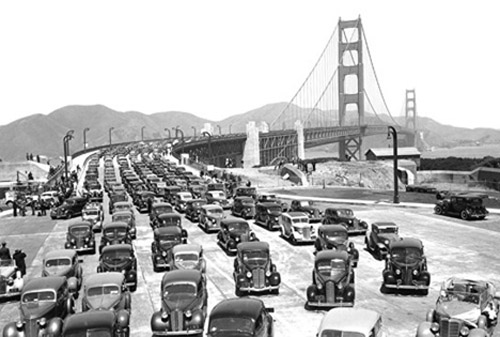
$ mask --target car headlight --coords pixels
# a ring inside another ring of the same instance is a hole
[[[412,273],[415,277],[416,276],[418,275],[418,270],[416,269],[414,269]]]
[[[267,270],[265,274],[266,277],[270,277],[271,275],[271,271],[269,270]]]
[[[248,270],[246,274],[247,278],[251,278],[252,277],[252,273],[249,271]]]
[[[435,322],[434,321],[431,325],[430,329],[432,333],[436,334],[439,330],[439,324]]]
[[[240,237],[236,237],[235,240],[237,242],[241,241],[240,240]]]
[[[120,271],[122,272],[121,273],[124,275],[126,274],[126,270],[124,269]]]
[[[88,243],[90,241],[88,237],[87,236],[84,240],[85,243]]]
[[[17,321],[16,324],[16,328],[19,330],[21,330],[24,324],[24,322],[20,320],[21,321]]]
[[[343,289],[343,284],[341,282],[338,284],[338,288],[339,290]]]
[[[467,326],[463,326],[460,331],[460,336],[468,336],[469,334],[469,328]]]
[[[401,270],[400,269],[396,269],[395,272],[396,275],[400,275],[401,274]]]
[[[188,319],[189,318],[193,315],[192,314],[191,310],[187,310],[185,313],[185,315]]]
[[[166,251],[162,251],[161,255],[164,257],[166,257],[167,256],[167,252]]]
[[[42,317],[38,322],[40,326],[40,327],[44,328],[46,326],[47,322],[46,318],[44,317]]]
[[[389,243],[389,240],[384,240],[384,244],[387,245],[389,245],[390,241]]]

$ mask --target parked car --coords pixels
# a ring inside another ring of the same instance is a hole
[[[183,228],[182,223],[182,218],[179,214],[173,213],[163,213],[158,216],[155,220],[156,220],[153,226],[153,230],[157,228],[168,227],[176,227],[180,228],[182,232],[183,238],[187,239],[188,235],[187,231]]]
[[[328,311],[322,319],[317,334],[318,337],[344,336],[367,337],[388,337],[387,332],[382,321],[381,314],[372,310],[361,308],[335,308]]]
[[[218,243],[224,251],[225,251],[229,254],[235,254],[237,251],[237,247],[240,243],[244,242],[253,241],[258,241],[258,240],[255,234],[251,229],[249,224],[244,220],[239,219],[235,218],[229,218],[221,221],[220,226],[220,230],[217,235]]]
[[[205,232],[209,233],[214,232],[218,232],[220,229],[220,225],[221,221],[225,218],[224,212],[221,206],[217,205],[205,205],[201,207],[201,211],[199,217],[199,225]]]
[[[20,318],[15,322],[8,323],[4,328],[2,336],[6,337],[49,336],[58,336],[62,333],[63,319],[68,315],[74,313],[74,300],[72,294],[77,290],[68,284],[66,277],[60,276],[50,276],[48,277],[38,277],[30,279],[26,284],[21,294],[20,307]]]
[[[321,222],[322,218],[322,212],[318,209],[320,208],[315,207],[313,202],[308,200],[292,200],[290,208],[290,212],[302,212],[306,214],[309,218],[310,223]]]
[[[127,194],[115,194],[109,196],[109,202],[108,209],[110,214],[112,214],[115,206],[115,203],[122,202],[128,202],[128,198]]]
[[[128,224],[124,222],[110,222],[104,224],[103,227],[102,234],[99,246],[99,252],[102,252],[103,248],[110,245],[121,244],[132,244],[132,238],[130,233]]]
[[[113,214],[117,212],[126,211],[132,212],[133,213],[134,208],[132,204],[130,202],[126,201],[118,201],[113,204],[113,208],[111,212],[109,213]]]
[[[257,195],[256,202],[257,203],[272,202],[280,204],[282,209],[282,212],[287,212],[289,209],[289,204],[278,198],[275,194],[267,192],[261,192],[261,193]]]
[[[82,306],[82,311],[93,310],[113,310],[117,312],[126,311],[130,314],[131,308],[131,295],[126,284],[126,280],[125,275],[119,272],[109,272],[105,273],[99,273],[90,275],[85,278],[83,289]]]
[[[169,265],[171,270],[182,269],[192,269],[199,270],[205,273],[206,269],[206,262],[203,256],[203,250],[201,245],[195,244],[178,244],[173,247],[170,256],[170,261]]]
[[[281,278],[275,264],[273,264],[270,254],[270,248],[268,242],[261,242],[256,241],[252,242],[242,242],[237,247],[237,255],[234,261],[234,268],[233,277],[235,281],[235,292],[236,296],[241,296],[246,293],[260,293],[267,292],[275,294],[279,294],[279,289]]]
[[[185,242],[185,238],[183,237],[182,230],[178,227],[171,226],[165,227],[158,228],[154,230],[154,240],[151,245],[153,269],[156,272],[162,270],[166,270],[170,269],[170,263],[171,259],[170,255],[174,246]]]
[[[258,198],[257,197],[257,191],[255,187],[247,186],[239,186],[241,187],[237,187],[234,192],[234,197],[243,196],[248,196],[253,198],[254,199]]]
[[[24,286],[24,280],[19,269],[17,267],[13,259],[4,259],[0,261],[0,300],[14,298],[19,297]]]
[[[231,214],[235,216],[239,216],[243,218],[244,219],[250,219],[254,217],[256,213],[256,210],[254,198],[243,196],[240,197],[236,197],[234,200],[233,205],[231,209]]]
[[[72,249],[60,249],[47,252],[44,257],[41,277],[56,276],[63,276],[68,279],[68,283],[71,289],[75,289],[78,291],[81,287],[83,276],[82,266],[80,265],[80,261],[76,251]],[[76,292],[72,295],[76,298],[78,297],[78,293]]]
[[[168,213],[174,213],[174,211],[173,207],[170,203],[162,202],[157,202],[159,203],[154,203],[151,208],[151,212],[149,214],[149,218],[150,224],[152,227],[155,222],[157,217],[161,214]]]
[[[224,299],[215,306],[210,313],[208,326],[207,337],[232,336],[265,337],[274,337],[274,320],[270,313],[275,311],[271,308],[266,308],[263,300],[247,297],[242,298]]]
[[[279,230],[280,228],[279,220],[282,213],[282,207],[280,204],[273,202],[261,202],[256,205],[255,223],[264,227],[269,230]]]
[[[383,273],[383,279],[382,290],[390,289],[393,290],[406,289],[415,290],[427,295],[430,283],[431,276],[427,269],[427,262],[421,240],[413,238],[401,238],[400,240],[394,241],[389,244],[389,251],[387,255],[386,264]]]
[[[118,244],[104,247],[100,255],[99,262],[97,269],[97,273],[110,272],[119,272],[125,275],[126,280],[126,284],[131,291],[135,291],[137,287],[137,262],[133,248],[130,244]]]
[[[185,217],[191,221],[192,222],[198,222],[199,220],[199,216],[201,212],[201,208],[202,206],[207,204],[207,201],[204,199],[195,199],[187,201],[185,213]]]
[[[171,186],[167,186],[164,190],[164,194],[165,193],[163,197],[164,201],[173,205],[174,203],[175,205],[175,196],[177,193],[182,191],[181,187],[179,186],[173,185],[169,185]]]
[[[48,205],[56,205],[59,201],[59,191],[53,190],[49,191],[47,191],[42,193],[40,197],[41,199],[41,200],[45,201]]]
[[[465,279],[461,278],[451,277],[443,282],[440,293],[435,308],[429,311],[426,316],[426,321],[419,324],[416,335],[418,337],[438,336],[442,337],[463,336],[492,336],[498,319],[499,309],[499,299],[497,294],[495,285],[489,281]]]
[[[144,190],[136,193],[134,197],[134,204],[139,212],[140,213],[147,213],[149,210],[149,204],[153,202],[156,196],[156,193],[152,191]]]
[[[219,205],[224,209],[231,209],[233,202],[229,200],[225,193],[222,191],[207,191],[205,195],[205,199],[206,199],[208,204],[212,204]]]
[[[350,235],[365,234],[368,228],[368,223],[359,219],[354,216],[354,212],[350,209],[346,208],[327,208],[324,213],[322,220],[322,224],[340,224],[344,226],[347,230]]]
[[[186,191],[182,191],[184,192],[178,192],[175,196],[175,209],[180,213],[184,213],[186,209],[187,205],[187,201],[192,200],[193,200],[193,197],[191,193]]]
[[[314,245],[315,247],[315,254],[320,251],[327,250],[346,251],[348,254],[353,267],[356,268],[359,260],[359,252],[352,241],[349,241],[348,232],[346,228],[342,225],[321,225],[318,229],[318,233],[317,238]]]
[[[476,219],[481,220],[485,218],[489,212],[486,209],[483,204],[483,198],[476,194],[454,194],[441,200],[438,200],[434,208],[434,212],[439,215],[447,215],[458,216],[464,220],[469,220]]]
[[[409,184],[405,186],[406,193],[407,192],[411,192],[426,193],[430,193],[434,194],[437,193],[437,188],[433,186],[426,184]]]
[[[129,211],[118,211],[112,214],[111,222],[122,222],[127,224],[128,226],[128,230],[132,239],[136,239],[137,236],[136,221],[134,213]]]
[[[317,237],[317,225],[309,223],[309,218],[306,213],[300,212],[285,212],[280,217],[280,229],[282,237],[288,240],[294,245],[300,243],[314,243]]]
[[[304,307],[309,310],[320,308],[320,309],[338,307],[353,307],[355,298],[355,278],[350,257],[346,251],[324,250],[316,253],[312,276],[312,284],[307,289],[307,301]]]
[[[74,314],[67,317],[64,321],[62,333],[61,337],[91,336],[118,337],[126,337],[130,336],[130,331],[129,327],[130,319],[130,315],[128,311],[97,310],[95,311],[88,311]]]
[[[83,197],[71,197],[66,199],[62,204],[56,207],[51,210],[50,215],[52,219],[59,219],[63,218],[65,219],[69,219],[75,216],[81,215],[84,207],[88,200],[87,198]]]
[[[82,222],[73,223],[69,225],[67,230],[65,248],[68,249],[72,249],[78,252],[88,252],[95,255],[96,249],[95,237],[92,224],[86,221],[80,221]]]
[[[151,329],[154,336],[162,336],[171,334],[176,335],[192,335],[203,336],[204,325],[207,314],[207,300],[208,296],[205,278],[201,271],[197,270],[173,270],[164,274],[161,283],[161,309],[153,314],[151,318]]]
[[[388,253],[388,248],[391,241],[399,240],[399,227],[395,223],[389,222],[376,222],[371,225],[371,229],[367,231],[365,237],[365,241],[366,249],[379,260],[385,259]]]
[[[102,210],[102,205],[98,205],[94,203],[91,203],[86,205],[82,211],[82,221],[86,221],[90,223],[92,226],[92,230],[95,232],[100,232],[102,229],[102,225],[104,218],[104,213]]]

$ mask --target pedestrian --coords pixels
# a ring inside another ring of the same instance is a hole
[[[0,251],[0,260],[10,260],[11,258],[11,256],[10,251],[8,247],[6,247],[7,244],[4,240],[1,244]]]
[[[13,258],[15,261],[17,267],[21,273],[21,276],[24,276],[26,273],[26,266],[25,261],[26,255],[22,250],[18,249],[16,249],[14,255],[13,253]]]
[[[36,155],[37,162],[40,163],[40,155]]]
[[[41,216],[45,216],[46,214],[47,205],[46,200],[42,199],[40,199],[40,214]]]
[[[30,203],[30,206],[32,211],[32,215],[35,215],[36,204],[36,200],[33,198]]]

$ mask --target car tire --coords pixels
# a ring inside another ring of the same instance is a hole
[[[440,215],[444,214],[443,213],[443,208],[441,206],[437,205],[438,206],[435,206],[434,210],[435,214]]]
[[[241,292],[237,286],[235,289],[235,295],[238,297],[242,297],[243,295],[242,290]]]
[[[469,216],[466,210],[462,210],[460,213],[460,218],[464,220],[469,220]]]

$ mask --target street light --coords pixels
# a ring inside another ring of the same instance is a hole
[[[112,138],[111,133],[113,129],[114,131],[114,127],[110,127],[109,130],[109,145],[113,144],[112,143]]]
[[[74,130],[69,130],[63,138],[63,146],[65,170],[64,169],[65,175],[65,184],[67,184],[68,180],[68,167],[67,158],[69,151],[69,145],[68,143],[73,137]]]
[[[142,126],[141,129],[141,141],[145,140],[144,139],[144,132],[145,126]]]
[[[221,126],[219,125],[216,126],[219,128],[219,135],[221,135]]]
[[[168,139],[172,138],[171,137],[171,133],[169,128],[163,128],[165,129],[163,130],[168,132]]]
[[[192,128],[194,131],[194,138],[196,138],[196,127],[192,126]]]
[[[83,146],[84,150],[87,148],[86,133],[91,129],[87,127],[83,130]]]
[[[391,126],[388,126],[388,138],[389,140],[392,133],[393,145],[393,166],[394,182],[394,192],[393,203],[398,204],[399,202],[398,178],[398,147],[397,132],[395,128]]]

